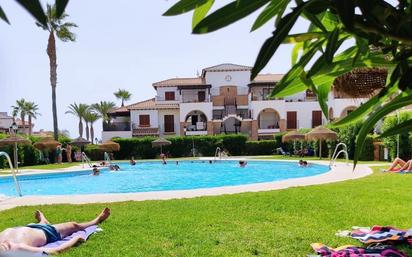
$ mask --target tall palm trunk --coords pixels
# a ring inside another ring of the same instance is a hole
[[[90,124],[90,129],[91,143],[94,144],[94,132],[93,123]]]
[[[29,134],[31,137],[32,133],[32,116],[30,115],[28,115],[28,119],[29,129]]]
[[[124,99],[122,97],[122,102],[121,106],[124,107]]]
[[[81,117],[79,120],[79,135],[81,139],[83,136],[83,125]]]
[[[86,138],[88,142],[89,140],[89,130],[88,121],[84,122],[86,123]]]
[[[21,114],[20,119],[21,117],[22,127],[23,128],[22,131],[25,135],[26,133],[27,135],[25,124],[25,115],[23,114]]]
[[[56,58],[57,60],[56,49],[54,31],[55,30],[51,30],[50,33],[48,40],[47,53],[49,57],[50,67],[50,81],[52,89],[52,105],[53,121],[54,139],[58,141],[58,124],[57,115],[56,96],[57,74],[57,63]]]

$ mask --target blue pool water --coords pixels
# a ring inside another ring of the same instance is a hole
[[[277,181],[293,178],[311,176],[327,172],[329,168],[323,165],[312,164],[306,168],[298,167],[297,162],[279,162],[249,161],[245,168],[240,168],[237,161],[221,161],[211,164],[206,161],[180,161],[178,165],[174,162],[170,161],[167,165],[163,165],[159,162],[140,162],[135,166],[131,166],[127,163],[120,164],[121,170],[117,172],[111,172],[106,168],[102,170],[100,176],[92,176],[90,171],[37,175],[27,175],[18,177],[23,195],[62,195],[108,193],[121,193],[193,189],[218,187]],[[0,178],[0,194],[15,196],[16,194],[12,178]]]

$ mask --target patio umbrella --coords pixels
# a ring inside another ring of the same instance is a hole
[[[79,137],[75,139],[71,142],[69,143],[72,145],[73,145],[77,146],[82,147],[86,145],[91,143],[91,142],[81,137]]]
[[[172,144],[171,141],[167,140],[163,138],[161,138],[154,140],[152,143],[152,147],[160,147],[161,149],[161,154],[162,152],[162,147],[166,145],[170,145]]]
[[[0,141],[0,146],[10,145],[14,145],[14,149],[13,153],[14,157],[14,167],[17,173],[18,171],[18,152],[17,145],[20,144],[24,144],[28,145],[31,144],[31,141],[27,139],[18,136],[12,135],[14,136],[10,136],[1,140]]]
[[[119,151],[120,149],[120,144],[117,143],[112,141],[107,141],[103,143],[98,145],[99,149],[99,150],[107,152]]]
[[[39,150],[52,150],[56,148],[60,143],[52,138],[50,137],[46,137],[39,140],[39,141],[33,144],[34,147]]]
[[[319,140],[320,143],[319,154],[321,160],[322,141],[323,140],[328,140],[326,139],[332,140],[336,140],[337,138],[337,133],[327,128],[321,126],[314,128],[314,129],[306,134],[306,140]]]
[[[283,144],[285,142],[293,141],[294,145],[293,143],[294,151],[295,151],[296,140],[297,141],[304,141],[305,139],[305,135],[296,131],[292,131],[282,136],[282,140]],[[303,145],[302,146],[303,148]]]

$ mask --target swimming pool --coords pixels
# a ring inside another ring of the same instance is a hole
[[[157,161],[155,162],[139,162],[135,167],[123,162],[119,164],[121,170],[117,172],[111,172],[106,168],[102,169],[100,176],[92,176],[90,171],[84,171],[18,176],[23,195],[66,195],[141,192],[175,190],[181,190],[241,185],[277,181],[293,178],[297,178],[317,175],[329,171],[329,166],[313,164],[306,168],[298,167],[297,162],[269,161],[248,161],[247,167],[241,168],[237,161],[219,161],[211,164],[207,161],[181,161],[177,164],[170,160],[166,166]],[[0,177],[0,193],[9,196],[16,196],[15,188],[11,177]]]

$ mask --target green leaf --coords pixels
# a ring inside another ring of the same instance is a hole
[[[317,32],[306,32],[308,33],[303,33],[288,35],[283,42],[285,44],[301,42],[317,39],[321,38],[325,36],[325,33]]]
[[[10,24],[9,20],[8,20],[6,15],[0,5],[0,19],[4,20],[6,23]]]
[[[192,29],[205,17],[213,5],[214,4],[214,0],[208,0],[205,4],[195,9],[192,19]]]
[[[354,23],[355,9],[355,5],[354,0],[343,0],[345,1],[339,0],[334,0],[333,3],[334,3],[340,18],[343,24],[349,29],[353,29]]]
[[[356,145],[354,157],[354,166],[355,168],[364,145],[366,136],[373,128],[376,123],[386,115],[394,111],[403,107],[411,104],[412,100],[412,91],[406,91],[401,94],[385,105],[373,112],[363,124],[361,128],[358,133],[356,141]]]
[[[301,42],[297,42],[299,43],[296,43],[292,50],[291,57],[291,62],[292,66],[296,64],[297,62],[298,57],[300,49],[301,49],[303,45]]]
[[[378,138],[382,138],[396,135],[398,134],[407,133],[411,131],[412,131],[412,120],[407,120],[389,129],[380,135]]]
[[[200,34],[212,32],[229,25],[247,16],[263,6],[271,0],[237,0],[221,8],[209,15],[205,18],[193,29],[193,33]]]
[[[38,22],[44,26],[47,27],[47,18],[46,16],[39,0],[16,0],[19,4],[31,14],[36,20]]]
[[[335,53],[339,47],[339,43],[338,45],[340,30],[337,28],[336,28],[329,34],[325,52],[324,56],[327,64],[331,64]]]
[[[320,40],[312,45],[308,51],[300,58],[299,62],[294,65],[277,84],[271,94],[271,97],[278,97],[282,93],[286,92],[290,93],[290,91],[298,93],[305,89],[306,87],[299,79],[299,83],[298,83],[293,86],[290,85],[290,83],[300,77],[302,72],[304,71],[304,68],[321,46],[324,42],[324,40]]]
[[[169,9],[162,15],[164,16],[173,16],[188,12],[205,4],[208,0],[181,0],[178,2]]]
[[[69,1],[70,0],[56,0],[56,18],[60,18],[65,11],[66,8]]]
[[[271,2],[262,12],[255,21],[252,27],[251,31],[253,31],[259,28],[266,23],[271,19],[280,13],[281,10],[285,8],[290,1],[291,0],[280,0],[276,1],[271,1]]]
[[[301,13],[308,5],[308,4],[312,4],[318,2],[315,0],[313,1],[307,2],[303,4],[298,6],[290,13],[283,18],[279,23],[276,29],[273,33],[273,36],[266,40],[260,50],[251,73],[251,79],[253,80],[261,70],[265,67],[277,50],[280,45],[284,40],[288,34],[298,18]]]

